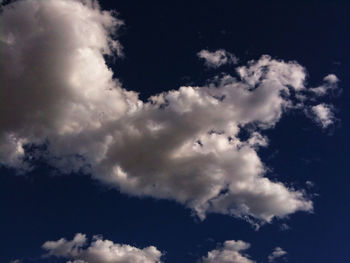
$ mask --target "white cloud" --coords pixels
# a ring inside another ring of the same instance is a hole
[[[103,55],[112,54],[113,50],[120,50],[120,44],[111,38],[111,34],[121,25],[120,21],[114,18],[110,12],[101,11],[95,1],[50,0],[44,1],[29,0],[16,2],[5,6],[0,18],[3,25],[0,40],[2,55],[0,67],[1,94],[5,97],[7,102],[0,104],[0,111],[3,116],[0,120],[0,145],[6,145],[6,151],[0,155],[0,162],[7,164],[17,164],[19,158],[24,155],[21,148],[26,139],[33,143],[41,143],[49,137],[53,143],[58,138],[67,137],[94,130],[102,126],[106,122],[117,119],[128,110],[128,102],[134,95],[121,89],[117,81],[112,80],[112,71],[106,66]],[[12,149],[12,154],[7,152]]]
[[[206,66],[210,68],[217,68],[223,65],[228,64],[234,64],[238,63],[238,58],[233,54],[225,50],[221,49],[220,49],[213,52],[206,50],[202,50],[196,54],[198,57],[204,60]]]
[[[303,190],[294,189],[264,177],[267,170],[258,154],[259,148],[269,145],[264,130],[273,128],[286,111],[306,108],[296,104],[292,94],[302,94],[307,88],[303,85],[306,77],[305,69],[297,63],[273,59],[266,55],[236,69],[240,79],[227,75],[219,77],[202,87],[188,86],[152,96],[148,102],[142,102],[134,92],[123,89],[105,63],[104,55],[112,55],[114,50],[121,50],[120,44],[111,37],[122,23],[109,12],[100,10],[95,1],[81,0],[30,0],[15,2],[5,7],[1,15],[2,28],[0,42],[3,58],[0,63],[1,94],[7,98],[0,105],[1,116],[7,116],[0,119],[0,164],[25,170],[31,167],[25,145],[45,145],[47,149],[41,152],[41,157],[63,173],[83,172],[106,184],[111,185],[127,194],[174,200],[192,209],[203,220],[208,213],[220,213],[263,223],[287,216],[298,211],[312,211],[312,201],[306,197]],[[239,137],[240,130],[246,130],[250,135],[245,141]]]
[[[78,233],[79,234],[76,234],[73,240],[69,241],[68,241],[64,238],[62,238],[57,241],[48,241],[43,244],[42,248],[48,251],[48,252],[47,256],[66,257],[73,257],[79,254],[80,253],[80,249],[86,244],[87,240],[86,235]]]
[[[46,252],[43,256],[43,258],[50,258],[54,257],[66,259],[68,263],[121,263],[162,263],[161,259],[163,255],[156,247],[151,246],[141,249],[130,245],[114,243],[114,242],[97,235],[92,238],[91,242],[88,241],[85,234],[78,233],[72,240],[67,240],[66,238],[62,238],[56,241],[47,241],[41,246]],[[239,240],[227,240],[222,245],[210,251],[204,256],[196,261],[199,263],[214,263],[218,262],[223,263],[255,263],[248,254],[244,252],[250,248],[250,243]],[[273,262],[276,258],[281,257],[288,253],[278,247],[269,255],[269,262]],[[17,261],[13,261],[12,263],[17,263]]]
[[[324,76],[324,81],[325,81],[331,84],[335,84],[338,83],[339,80],[337,76],[333,74],[331,74],[327,75],[325,78]]]
[[[49,257],[54,256],[68,259],[70,263],[117,263],[121,262],[126,263],[161,263],[160,259],[162,254],[158,249],[153,246],[151,246],[141,249],[128,245],[118,244],[108,240],[104,240],[99,236],[94,236],[93,241],[89,244],[87,244],[87,237],[83,234],[76,234],[73,240],[67,241],[64,237],[56,241],[47,241],[42,246],[47,252],[44,257]]]
[[[243,253],[242,252],[246,250],[250,247],[250,244],[242,241],[240,240],[237,241],[231,240],[227,241],[225,241],[223,247],[213,250],[208,252],[208,255],[202,258],[201,263],[214,263],[218,262],[223,263],[253,263],[256,261],[251,260],[249,256]]]
[[[73,239],[69,240],[62,238],[56,241],[47,241],[41,246],[46,252],[42,258],[50,258],[54,257],[66,259],[68,263],[121,263],[162,263],[161,259],[163,255],[156,247],[151,246],[141,249],[130,245],[114,243],[113,241],[105,239],[101,236],[97,235],[92,238],[90,243],[85,234],[77,233]],[[241,240],[227,240],[221,245],[210,251],[196,262],[201,263],[256,263],[245,251],[250,248],[250,244]],[[288,253],[280,247],[276,247],[268,257],[269,262],[274,262],[279,258],[284,258]],[[18,259],[9,263],[21,263]]]
[[[313,119],[323,127],[321,128],[326,128],[330,125],[334,123],[334,114],[332,110],[334,108],[330,105],[328,105],[324,103],[313,106],[311,108],[312,115],[315,117]]]
[[[276,247],[268,257],[268,261],[271,262],[276,262],[274,261],[278,258],[280,258],[286,255],[288,253],[281,248],[280,247]]]
[[[336,75],[332,74],[330,74],[323,78],[324,82],[324,84],[315,88],[311,88],[310,91],[314,93],[317,96],[322,96],[326,95],[329,91],[338,89],[338,85],[339,80]]]

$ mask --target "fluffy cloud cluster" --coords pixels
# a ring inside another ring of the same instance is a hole
[[[0,65],[0,94],[5,98],[0,105],[0,164],[24,170],[31,168],[30,160],[39,156],[63,173],[80,172],[85,173],[102,182],[111,185],[128,194],[174,200],[190,208],[203,220],[208,213],[220,213],[242,218],[257,220],[262,223],[286,216],[297,211],[312,211],[312,202],[305,195],[303,190],[294,189],[264,177],[266,169],[258,154],[258,149],[268,145],[268,140],[263,134],[264,130],[273,128],[286,111],[309,109],[314,106],[305,103],[313,92],[303,85],[306,77],[305,69],[299,63],[276,60],[266,55],[245,65],[236,68],[237,76],[225,75],[216,78],[203,87],[188,86],[152,96],[147,102],[142,102],[134,92],[123,89],[106,64],[104,57],[121,51],[120,45],[115,39],[115,32],[122,23],[111,12],[102,11],[95,0],[26,0],[4,6],[0,19],[1,26],[0,47],[2,54]],[[34,153],[27,148],[44,145],[45,150]],[[240,137],[241,130],[249,134],[247,140]],[[334,79],[327,77],[326,82],[336,84]],[[322,117],[331,115],[317,114]]]
[[[268,261],[271,262],[276,262],[274,261],[278,258],[280,258],[286,255],[288,253],[281,248],[280,247],[276,247],[268,257]]]
[[[323,128],[325,128],[332,124],[334,121],[334,114],[330,105],[324,104],[318,104],[320,105],[313,106],[312,105],[311,110],[315,117],[315,121],[320,124]]]
[[[112,241],[104,239],[100,236],[94,236],[91,242],[89,242],[85,234],[77,233],[72,240],[69,240],[62,238],[56,241],[47,241],[41,246],[46,252],[43,256],[43,258],[49,258],[54,257],[67,259],[67,263],[121,263],[162,263],[161,258],[163,255],[156,247],[152,246],[141,249],[128,245],[115,243]],[[208,252],[208,253],[196,262],[200,263],[256,263],[244,252],[250,248],[250,244],[240,240],[229,240],[224,242],[222,246]],[[283,257],[288,253],[279,247],[276,247],[268,257],[268,262],[274,262],[278,258]],[[19,263],[19,260],[9,262],[12,263]]]
[[[240,240],[237,241],[231,240],[224,242],[223,247],[210,251],[207,256],[202,258],[201,263],[214,263],[218,262],[223,263],[252,263],[256,262],[250,259],[248,255],[242,254],[242,250],[243,251],[247,250],[250,246],[250,244],[242,241]]]
[[[223,65],[228,64],[234,64],[238,63],[238,58],[234,55],[233,54],[222,49],[220,49],[213,52],[206,50],[202,50],[196,54],[198,57],[204,60],[205,65],[210,68],[217,68]]]
[[[72,240],[69,240],[62,238],[56,241],[46,241],[41,247],[47,252],[43,256],[43,258],[49,258],[54,257],[67,259],[67,263],[121,263],[162,263],[161,258],[163,255],[156,247],[152,246],[141,249],[128,245],[115,243],[109,240],[105,240],[100,236],[94,236],[91,242],[89,242],[85,234],[78,233]],[[240,240],[228,240],[221,246],[208,252],[207,255],[198,260],[198,263],[214,263],[218,262],[223,263],[254,263],[250,256],[244,253],[244,251],[250,248],[250,244]],[[276,248],[270,256],[272,259],[271,263],[275,258],[281,257],[287,253],[280,248]]]
[[[117,263],[121,262],[126,263],[160,263],[161,261],[162,254],[156,247],[152,246],[141,249],[132,246],[117,244],[109,240],[104,240],[99,236],[94,236],[92,241],[89,245],[85,234],[76,234],[73,240],[69,241],[64,238],[62,238],[56,241],[48,241],[43,244],[42,248],[48,252],[43,257],[53,257],[66,258],[68,263],[98,263],[102,262],[107,263]],[[213,263],[217,262],[224,263],[254,263],[249,256],[242,252],[246,250],[250,247],[250,244],[239,240],[238,241],[230,240],[224,242],[223,246],[208,252],[207,256],[202,257],[198,262],[205,263]],[[276,249],[271,257],[274,259],[283,255]]]
[[[57,146],[57,140],[91,131],[95,131],[107,122],[119,119],[129,108],[128,102],[133,99],[133,94],[121,89],[117,81],[112,79],[113,72],[105,65],[104,55],[110,55],[115,51],[120,50],[119,43],[110,37],[121,24],[110,12],[101,11],[95,1],[51,0],[46,1],[34,0],[18,1],[4,7],[0,19],[2,27],[0,39],[0,47],[2,54],[2,58],[0,62],[1,101],[0,108],[1,115],[0,122],[0,161],[5,164],[16,166],[20,165],[19,159],[25,154],[22,146],[26,143],[41,143],[49,137],[51,143]],[[62,153],[63,149],[56,149]],[[96,149],[101,147],[97,144]]]
[[[48,252],[44,257],[49,257],[54,256],[68,259],[67,263],[121,263],[119,262],[128,263],[159,263],[162,254],[158,249],[153,246],[151,246],[141,249],[128,245],[117,244],[109,240],[104,240],[99,236],[94,236],[92,241],[89,245],[85,234],[76,234],[73,240],[69,241],[63,238],[56,241],[48,241],[43,244],[42,248]]]

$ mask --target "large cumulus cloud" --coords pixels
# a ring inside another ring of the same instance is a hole
[[[88,0],[25,0],[4,6],[1,15],[2,32],[0,38],[2,57],[0,64],[1,97],[0,112],[0,163],[24,171],[31,168],[30,158],[37,157],[25,149],[31,145],[45,145],[45,151],[40,151],[40,157],[63,173],[83,172],[106,184],[111,185],[128,194],[175,200],[189,207],[202,219],[209,213],[220,213],[269,223],[274,217],[284,217],[297,211],[312,211],[312,203],[301,190],[289,188],[280,182],[274,182],[265,177],[266,169],[258,154],[258,148],[268,146],[268,139],[264,135],[264,130],[273,128],[285,112],[292,110],[311,110],[314,93],[305,86],[306,70],[298,63],[273,59],[267,55],[236,68],[236,75],[220,75],[203,86],[188,86],[154,95],[146,102],[141,101],[134,92],[123,89],[106,64],[104,56],[121,53],[121,46],[115,39],[117,29],[122,23],[110,12],[101,10],[97,2]],[[336,76],[325,79],[327,87],[336,85]],[[238,135],[243,129],[250,135],[244,140]]]

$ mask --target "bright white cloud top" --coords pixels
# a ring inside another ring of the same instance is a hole
[[[325,127],[330,113],[324,112],[329,107],[324,104],[311,105],[314,95],[304,84],[306,77],[306,70],[298,63],[273,59],[267,55],[236,68],[237,76],[224,75],[201,87],[184,87],[152,96],[147,102],[141,101],[136,93],[123,89],[106,64],[104,57],[122,49],[114,37],[117,29],[122,23],[110,12],[101,10],[96,1],[82,0],[28,0],[15,2],[2,8],[1,19],[2,30],[0,38],[2,57],[0,64],[0,93],[3,98],[0,105],[0,164],[24,171],[31,168],[31,160],[39,156],[63,173],[81,172],[131,195],[174,200],[192,209],[203,220],[208,213],[220,213],[263,223],[300,211],[312,211],[312,203],[302,190],[294,189],[264,177],[266,169],[258,154],[258,148],[268,146],[268,140],[263,134],[265,129],[273,129],[285,112],[293,110],[309,111],[310,106]],[[45,145],[46,151],[29,151],[25,147]],[[324,81],[336,86],[337,78],[329,75]],[[242,129],[251,135],[245,141],[238,136]]]
[[[155,246],[151,246],[141,249],[128,245],[114,243],[113,241],[103,239],[99,236],[94,236],[92,241],[89,245],[86,235],[78,233],[75,236],[73,240],[69,241],[64,238],[62,238],[56,241],[48,241],[43,244],[42,248],[48,252],[43,257],[56,257],[68,259],[67,263],[117,263],[121,262],[126,263],[156,263],[161,262],[160,259],[162,254]]]

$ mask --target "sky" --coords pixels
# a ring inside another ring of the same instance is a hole
[[[350,184],[347,165],[349,155],[349,106],[350,2],[343,1],[187,1],[27,0],[5,1],[1,2],[0,30],[0,263],[195,263],[350,262],[350,216],[348,188]]]

